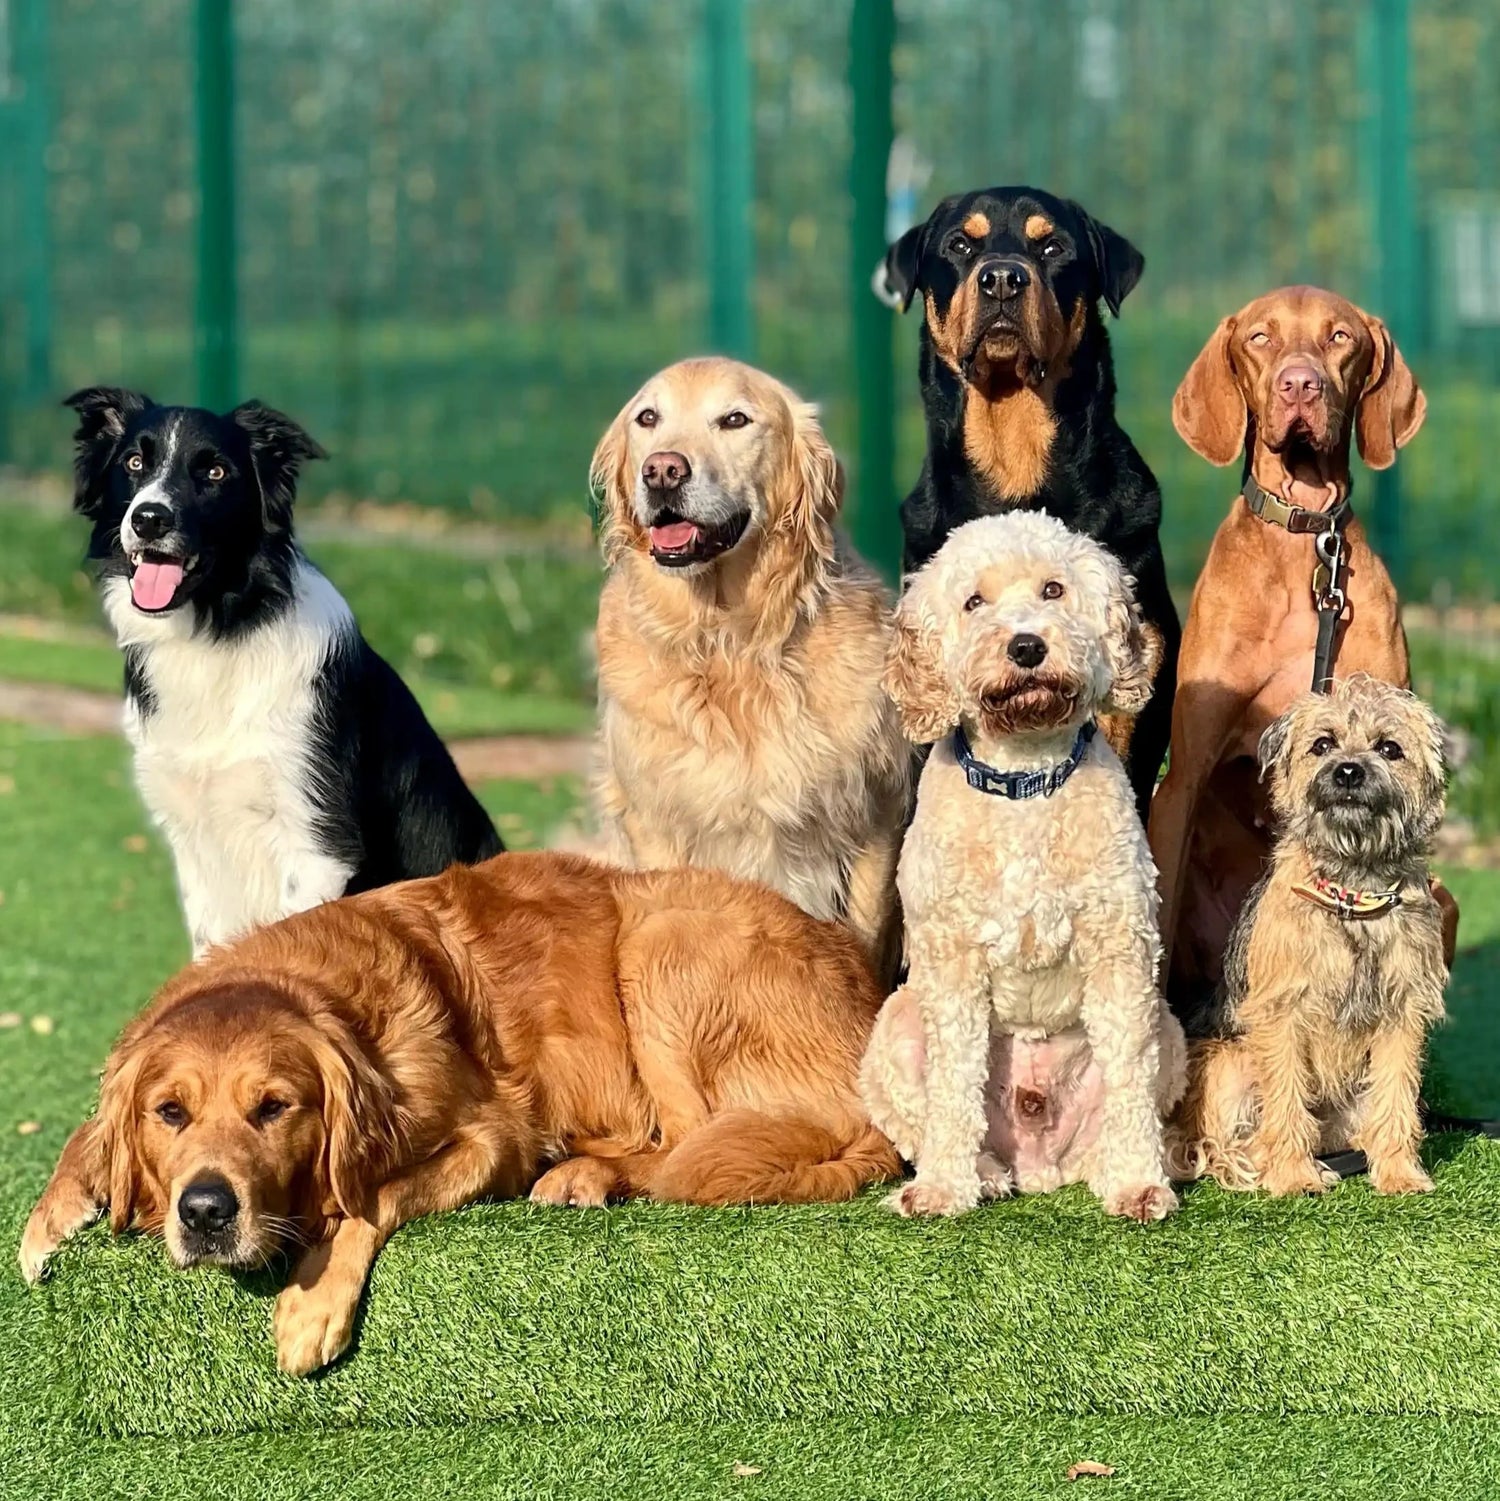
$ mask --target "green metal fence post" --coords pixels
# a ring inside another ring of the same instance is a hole
[[[16,70],[24,88],[20,132],[21,212],[21,239],[24,246],[23,298],[25,311],[24,392],[29,401],[41,400],[51,387],[52,313],[50,216],[46,156],[51,127],[49,76],[48,16],[49,0],[19,0],[14,14]]]
[[[1418,230],[1411,178],[1411,110],[1408,53],[1410,34],[1408,0],[1373,0],[1373,103],[1369,147],[1373,154],[1371,217],[1379,251],[1374,304],[1392,329],[1397,342],[1417,338],[1419,288],[1416,275]],[[1401,586],[1407,575],[1399,469],[1395,467],[1375,474],[1372,519],[1376,539],[1396,583]]]
[[[893,138],[892,95],[892,53],[895,37],[894,0],[854,0],[850,14],[849,76],[852,104],[850,278],[853,378],[857,399],[857,465],[849,520],[850,530],[858,549],[892,581],[900,575],[902,544],[893,483],[895,465],[893,315],[871,292],[870,278],[886,248],[887,167]]]
[[[238,400],[236,178],[233,7],[232,0],[196,0],[197,47],[196,112],[199,203],[195,340],[199,402],[215,410],[226,410]]]
[[[751,115],[751,83],[742,0],[703,0],[703,87],[707,128],[704,182],[706,238],[704,247],[709,290],[709,339],[714,350],[744,359],[753,358],[753,231],[751,217],[754,154]]]

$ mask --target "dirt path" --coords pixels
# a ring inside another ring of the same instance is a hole
[[[465,779],[471,783],[508,779],[532,780],[568,774],[587,774],[592,741],[586,736],[546,737],[538,734],[473,738],[453,741],[448,745]],[[121,701],[113,695],[58,686],[0,680],[0,721],[17,722],[74,734],[95,735],[120,733]]]

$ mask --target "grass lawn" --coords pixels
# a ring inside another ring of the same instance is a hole
[[[1500,1471],[1500,1145],[1446,1136],[1428,1145],[1439,1191],[1424,1200],[1383,1202],[1352,1180],[1322,1202],[1263,1202],[1199,1187],[1172,1222],[1147,1230],[1108,1222],[1083,1190],[995,1206],[956,1224],[906,1225],[884,1213],[875,1193],[848,1207],[707,1212],[648,1205],[577,1214],[514,1204],[481,1206],[403,1228],[379,1260],[356,1353],[323,1378],[301,1383],[277,1375],[268,1330],[270,1281],[170,1272],[158,1244],[91,1231],[60,1256],[53,1279],[34,1292],[0,1269],[0,1497],[67,1498],[568,1496],[866,1498],[1063,1495],[1067,1465],[1088,1458],[1117,1466],[1103,1493],[1134,1497],[1493,1497]],[[0,1008],[22,1019],[0,1029],[0,1242],[10,1249],[67,1133],[91,1108],[97,1071],[119,1026],[186,955],[165,850],[146,833],[119,742],[0,727]],[[1500,877],[1455,871],[1466,948],[1451,994],[1453,1018],[1435,1042],[1434,1097],[1455,1111],[1499,1112]],[[517,844],[535,839],[573,808],[576,786],[489,785],[483,796]]]

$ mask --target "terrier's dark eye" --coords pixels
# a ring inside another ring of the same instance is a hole
[[[1388,761],[1398,761],[1404,758],[1404,750],[1398,743],[1389,739],[1378,742],[1376,749],[1379,754]]]
[[[658,413],[653,409],[648,407],[639,412],[635,419],[636,424],[644,428],[652,428],[658,423]]]
[[[964,604],[963,608],[966,613],[971,612],[984,604],[985,600],[982,594],[976,592],[967,598]]]
[[[287,1102],[274,1098],[267,1098],[261,1102],[256,1111],[256,1120],[259,1125],[263,1126],[273,1122],[284,1114],[288,1108]]]
[[[1043,585],[1041,592],[1041,599],[1048,601],[1054,601],[1063,597],[1064,587],[1060,581],[1050,580]]]
[[[1332,736],[1322,735],[1313,742],[1309,749],[1309,753],[1314,756],[1320,757],[1324,756],[1335,747],[1336,741]]]
[[[973,254],[974,247],[971,241],[964,234],[955,234],[949,239],[948,248],[951,253],[967,258]]]
[[[155,1113],[162,1122],[172,1128],[178,1128],[185,1124],[187,1119],[186,1111],[178,1102],[170,1100],[157,1105]]]

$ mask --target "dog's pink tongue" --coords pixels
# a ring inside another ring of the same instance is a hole
[[[672,551],[679,550],[690,545],[698,535],[698,528],[693,522],[681,521],[665,525],[653,527],[650,532],[652,545],[657,548]]]
[[[170,604],[183,578],[184,568],[180,562],[161,562],[143,561],[138,565],[131,579],[132,599],[137,606],[146,610],[161,610]]]

